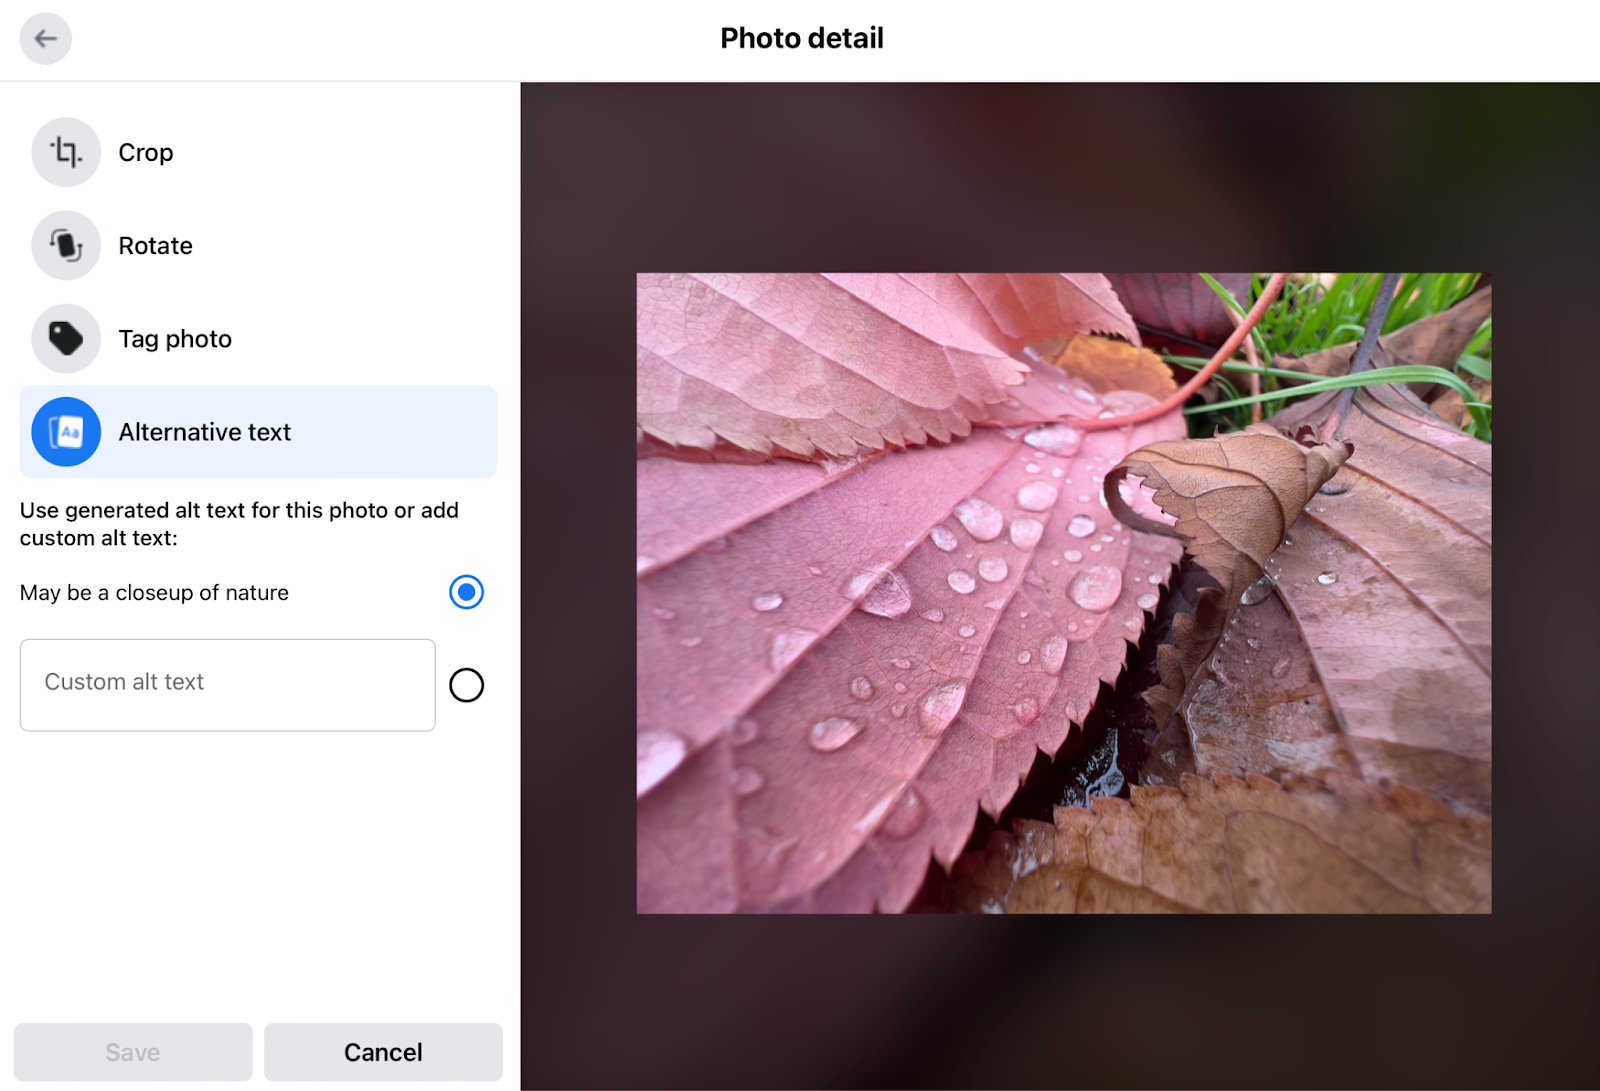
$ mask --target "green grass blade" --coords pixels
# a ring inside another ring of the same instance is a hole
[[[1482,349],[1490,343],[1492,335],[1492,316],[1484,321],[1463,350],[1465,355],[1479,355]]]
[[[1219,410],[1249,404],[1352,387],[1415,382],[1430,382],[1448,385],[1462,394],[1463,400],[1476,397],[1476,393],[1456,375],[1440,368],[1423,365],[1408,365],[1367,371],[1360,374],[1322,379],[1300,386],[1184,410],[1185,414]]]
[[[1241,316],[1245,316],[1248,312],[1228,290],[1207,273],[1199,274],[1225,305]],[[1250,335],[1255,343],[1259,354],[1265,359],[1270,359],[1270,353],[1260,330],[1259,324],[1251,329]]]

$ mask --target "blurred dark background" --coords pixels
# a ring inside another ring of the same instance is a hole
[[[524,1083],[531,1087],[1134,1086],[1597,1086],[1600,1062],[1591,1043],[1600,983],[1595,785],[1600,718],[1586,684],[1596,661],[1593,508],[1586,447],[1597,428],[1591,354],[1600,169],[1600,90],[1593,86],[1204,86],[642,85],[525,85],[522,90],[524,453],[524,690]],[[632,387],[633,273],[649,269],[1327,270],[1399,267],[1491,271],[1501,312],[1495,345],[1501,546],[1495,628],[1502,639],[1496,744],[1495,914],[1479,919],[646,918],[634,914],[625,750],[631,716],[619,630],[633,615],[626,569],[632,471],[624,424]]]

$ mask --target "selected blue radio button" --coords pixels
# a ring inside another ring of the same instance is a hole
[[[461,609],[473,609],[483,600],[483,585],[475,576],[463,575],[456,578],[450,586],[450,598],[453,604]]]

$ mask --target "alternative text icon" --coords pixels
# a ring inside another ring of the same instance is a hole
[[[101,423],[95,411],[84,401],[70,397],[59,397],[46,402],[36,411],[31,428],[31,437],[34,448],[45,461],[55,466],[68,467],[80,465],[94,455],[101,438]]]

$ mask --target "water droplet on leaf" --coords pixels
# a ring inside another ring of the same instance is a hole
[[[963,595],[970,594],[975,590],[976,582],[970,573],[964,570],[959,569],[951,572],[947,578],[948,585],[958,593]]]
[[[1290,657],[1286,656],[1278,661],[1271,669],[1271,673],[1274,678],[1281,678],[1287,673],[1291,662]]]
[[[766,592],[756,595],[752,601],[752,605],[755,610],[762,612],[768,612],[776,609],[783,604],[784,598],[781,593],[774,592]]]
[[[1330,571],[1325,571],[1318,576],[1317,580],[1320,584],[1327,585],[1331,585],[1338,581],[1337,573]]]
[[[676,615],[672,609],[658,607],[653,609],[654,616],[663,621],[669,621],[674,619]]]
[[[742,766],[733,769],[730,775],[730,782],[733,792],[739,796],[747,796],[760,790],[765,785],[765,777],[760,771],[748,766]]]
[[[1030,462],[1026,464],[1024,468],[1026,472],[1035,474],[1041,472],[1038,464]]]
[[[926,806],[913,787],[907,786],[890,809],[879,831],[886,837],[893,840],[903,840],[913,835],[925,822],[927,810]]]
[[[874,694],[874,688],[870,680],[864,676],[858,676],[850,682],[850,691],[853,697],[860,701],[869,701]]]
[[[919,715],[924,735],[938,737],[945,731],[961,709],[967,692],[967,684],[961,681],[952,681],[943,684],[928,692],[922,699],[919,706]]]
[[[993,583],[1003,581],[1008,573],[1008,567],[1005,561],[998,556],[988,555],[980,559],[978,566],[979,574],[985,581]]]
[[[975,629],[971,624],[960,626],[958,631],[960,636],[964,638],[971,638],[975,633]]]
[[[790,629],[778,633],[773,640],[769,661],[771,668],[776,672],[781,672],[794,662],[818,637],[817,632],[801,629]]]
[[[1027,665],[1031,660],[1032,656],[1029,650],[1025,649],[1018,652],[1015,660],[1020,664]]]
[[[978,541],[991,541],[1000,535],[1004,525],[1004,518],[1001,512],[993,505],[977,497],[972,497],[960,502],[954,510],[954,514],[971,536]]]
[[[847,580],[841,592],[844,596],[852,601],[860,600],[866,591],[884,576],[883,568],[875,568],[856,572]]]
[[[1068,549],[1063,552],[1063,557],[1068,561],[1074,563],[1081,562],[1083,558],[1082,552],[1076,549]]]
[[[1044,530],[1044,524],[1038,520],[1024,517],[1013,520],[1010,527],[1010,537],[1013,544],[1020,549],[1029,550],[1035,547],[1041,538]]]
[[[1083,609],[1093,612],[1102,612],[1109,609],[1120,595],[1122,587],[1122,577],[1119,569],[1105,565],[1094,565],[1080,572],[1069,587],[1069,596]]]
[[[1077,452],[1083,433],[1066,424],[1049,424],[1038,427],[1024,437],[1024,442],[1038,450],[1061,457],[1069,457]]]
[[[953,532],[943,525],[937,525],[930,531],[930,537],[934,545],[942,551],[951,552],[957,548],[957,540]]]
[[[1059,634],[1052,634],[1043,641],[1040,648],[1040,664],[1050,675],[1059,674],[1064,664],[1067,655],[1068,645],[1067,639]]]
[[[1024,696],[1017,702],[1008,706],[1018,723],[1025,727],[1032,723],[1039,715],[1038,701],[1036,697],[1030,696]]]
[[[909,612],[912,604],[908,586],[898,573],[891,572],[880,579],[866,595],[860,604],[860,609],[870,614],[891,619],[898,618]]]
[[[1094,532],[1096,528],[1095,521],[1089,516],[1080,514],[1073,517],[1067,527],[1068,533],[1075,538],[1085,538]]]
[[[809,733],[808,740],[811,746],[818,751],[831,752],[843,747],[865,727],[865,720],[843,717],[833,717],[814,724]]]
[[[636,778],[637,795],[641,796],[657,785],[682,763],[687,753],[685,741],[675,733],[667,731],[643,731],[636,736],[637,755]]]
[[[682,638],[678,642],[682,647],[689,648],[697,647],[704,641],[701,636],[695,635]]]
[[[1158,596],[1152,593],[1147,593],[1137,598],[1137,605],[1142,609],[1146,610],[1153,609],[1159,601]]]
[[[944,620],[944,612],[941,608],[934,607],[922,612],[920,616],[924,619],[935,624],[940,623]]]
[[[1262,643],[1258,638],[1251,637],[1246,640],[1247,645],[1253,649],[1258,650],[1262,647]]]
[[[1019,506],[1028,511],[1046,511],[1055,504],[1059,494],[1056,487],[1044,481],[1034,481],[1023,485],[1018,491],[1016,500]]]
[[[730,723],[728,730],[729,741],[736,746],[746,745],[755,740],[759,732],[759,723],[751,717],[739,717]]]
[[[1270,576],[1264,575],[1244,591],[1241,601],[1242,605],[1254,605],[1263,601],[1271,595],[1274,585]]]

